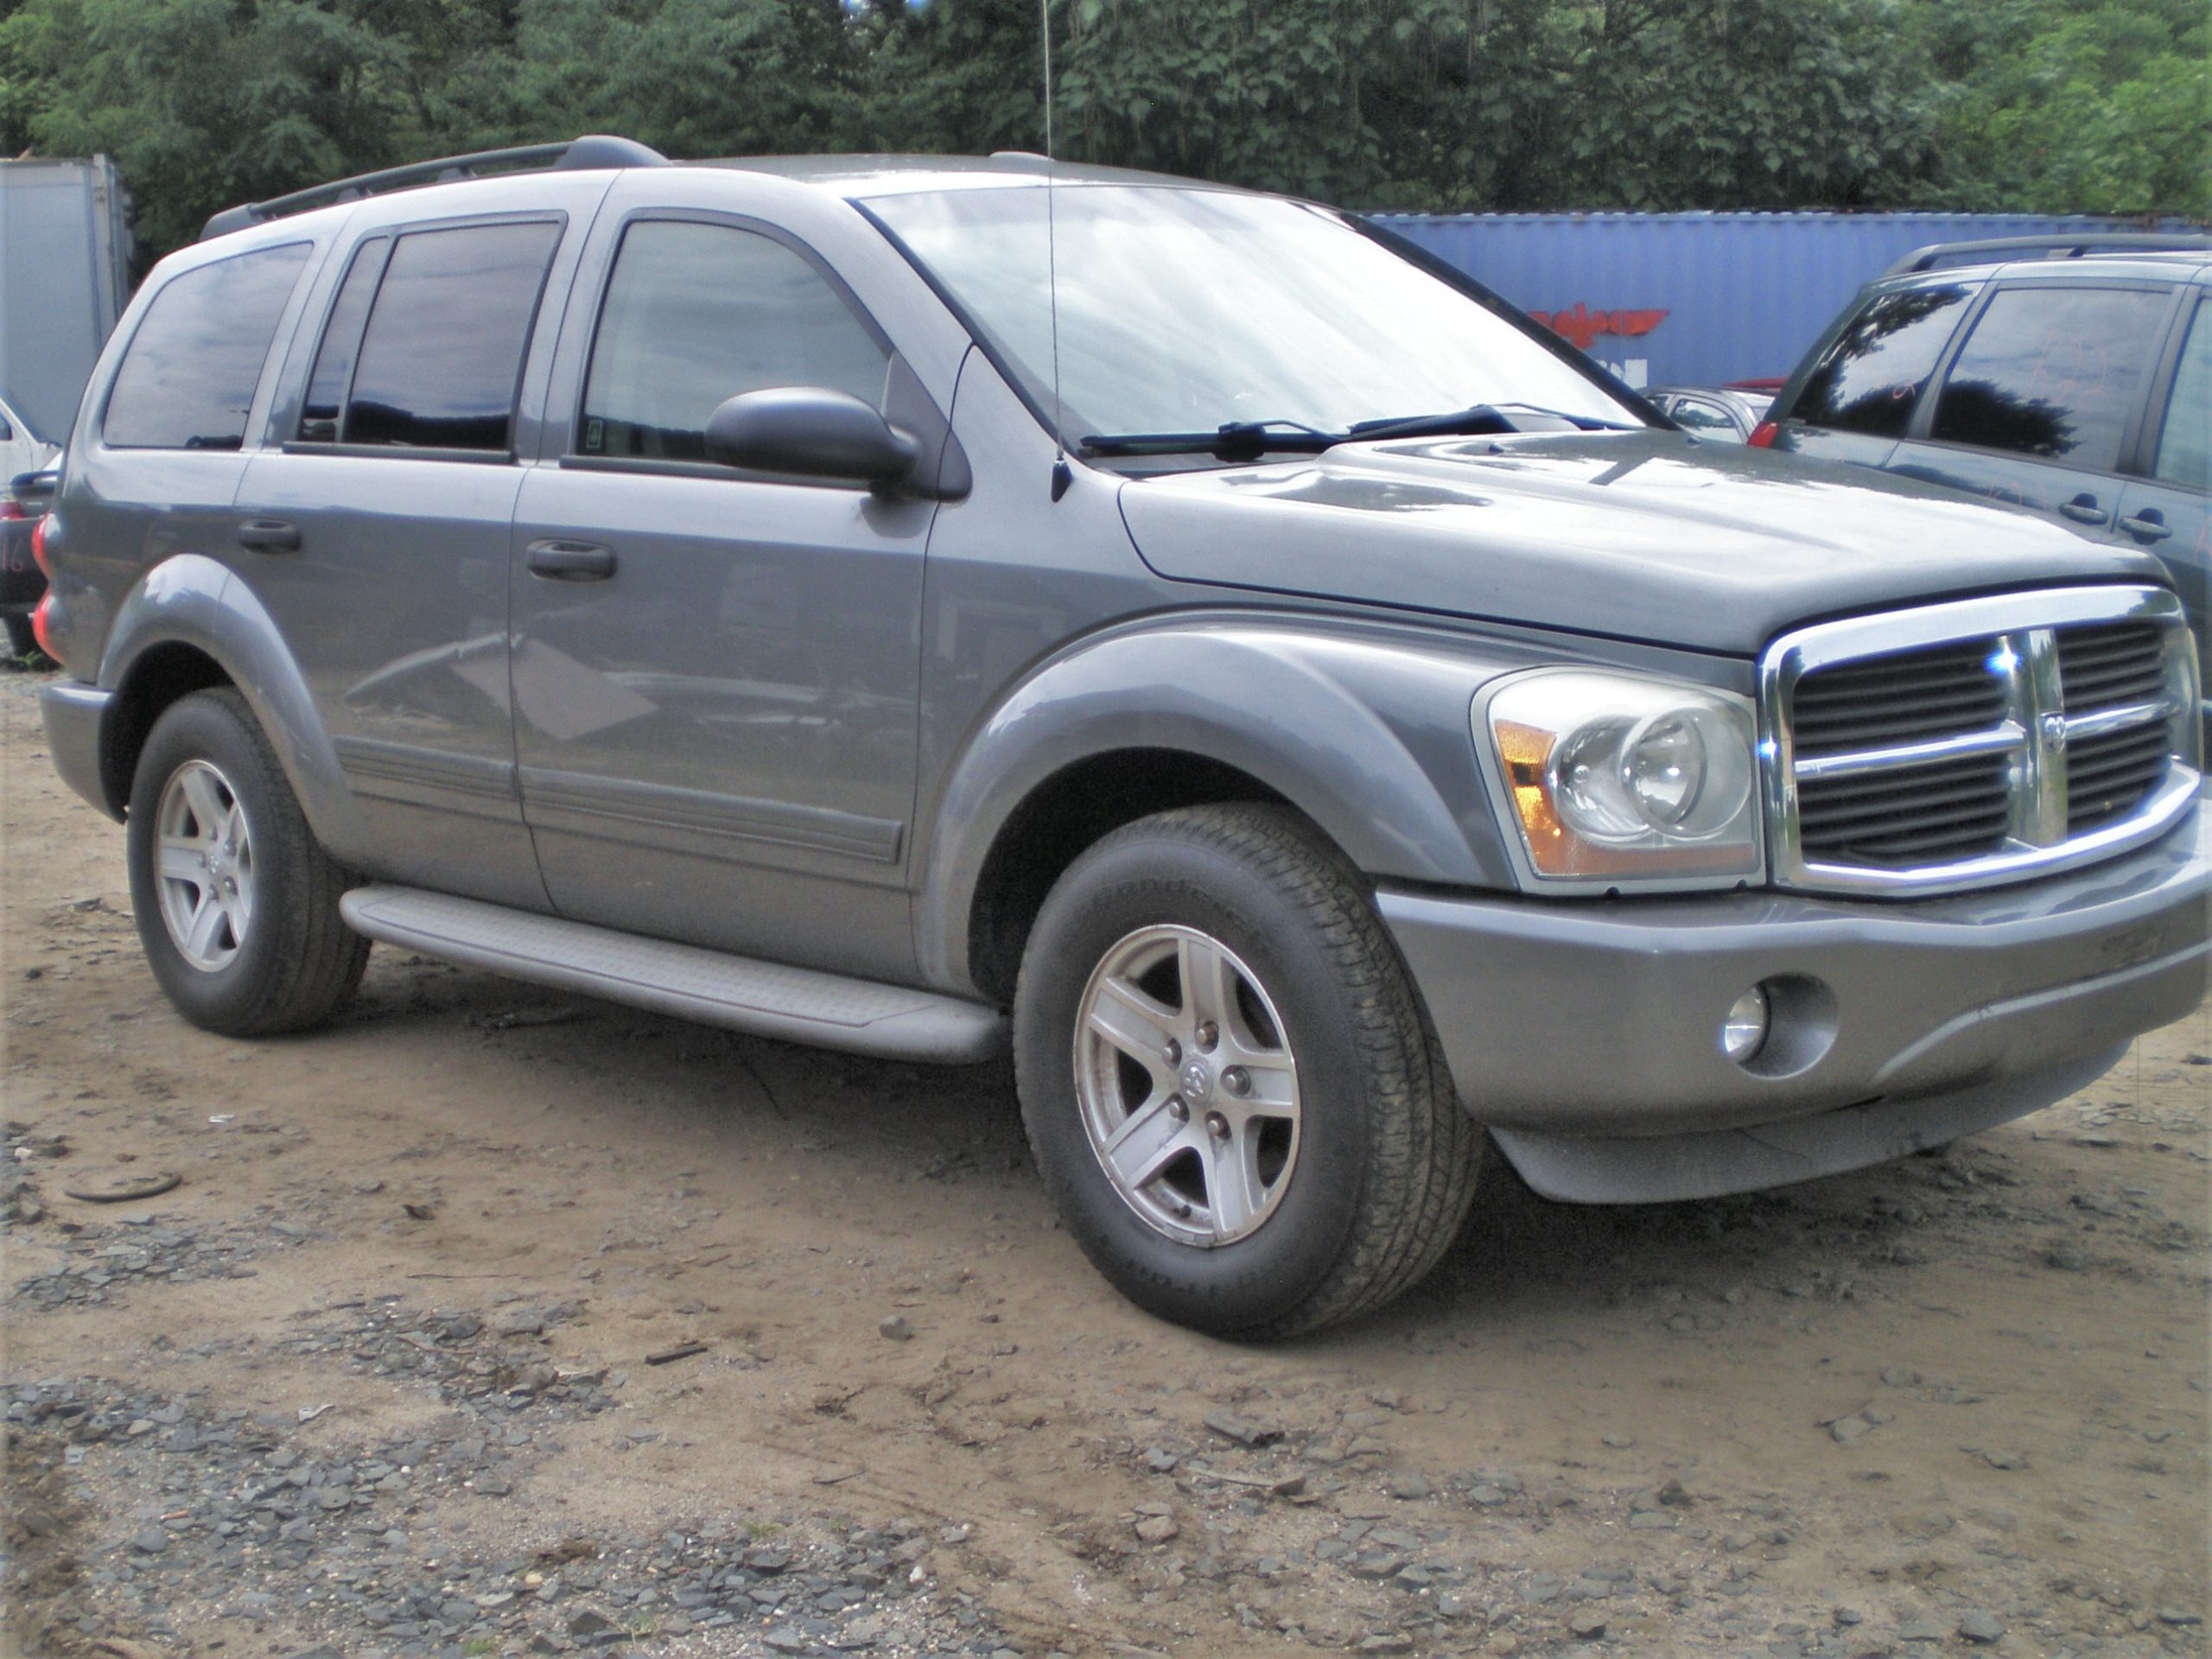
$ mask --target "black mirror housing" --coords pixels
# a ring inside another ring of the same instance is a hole
[[[849,393],[821,387],[776,387],[744,393],[724,401],[714,412],[705,431],[705,451],[711,461],[750,471],[860,482],[883,494],[896,490],[912,477],[919,461],[920,447],[914,435],[892,425],[874,406]]]

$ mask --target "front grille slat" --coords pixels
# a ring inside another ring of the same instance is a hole
[[[2055,639],[2066,711],[2077,714],[2166,701],[2166,677],[2161,631],[2148,623],[2128,621],[2057,629]],[[2074,742],[2068,756],[2068,833],[2080,834],[2125,817],[2164,779],[2171,740],[2160,726],[2126,728]]]
[[[1984,626],[1927,647],[1884,650],[1883,619],[1808,628],[1804,637],[1849,635],[1848,642],[1812,657],[1790,686],[1785,709],[1792,760],[1847,761],[1843,770],[1794,779],[1795,814],[1783,830],[1803,883],[1940,890],[1948,867],[1965,867],[1953,886],[2004,879],[2011,867],[2045,867],[2075,838],[2140,817],[2154,795],[2163,798],[2160,823],[2177,809],[2165,785],[2172,765],[2171,722],[2162,718],[2083,735],[2064,721],[2173,705],[2166,653],[2178,616],[2169,595],[2114,589],[2111,620],[2047,621],[2036,616],[2037,595],[1960,603],[1949,609]],[[1977,737],[1991,747],[1937,760],[1897,760],[1885,752]],[[2108,596],[2076,590],[2062,597],[2071,618],[2094,617]]]

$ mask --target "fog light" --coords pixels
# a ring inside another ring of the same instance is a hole
[[[1754,986],[1737,999],[1723,1020],[1720,1034],[1721,1048],[1728,1058],[1740,1065],[1756,1057],[1766,1040],[1770,1025],[1769,997],[1762,986]]]

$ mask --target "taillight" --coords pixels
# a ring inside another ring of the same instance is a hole
[[[34,637],[41,651],[49,658],[60,662],[60,655],[54,646],[49,623],[49,611],[53,602],[53,596],[50,591],[41,597],[33,613],[31,620]]]
[[[1765,448],[1772,447],[1778,432],[1778,423],[1771,420],[1760,423],[1751,434],[1747,441],[1749,447]]]
[[[31,535],[31,550],[35,563],[51,582],[54,574],[46,552],[46,537],[51,519],[49,516],[40,518]]]
[[[0,497],[0,521],[20,521],[29,517],[22,510],[21,503],[12,494],[5,497]]]

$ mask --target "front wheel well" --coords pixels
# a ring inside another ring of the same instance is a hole
[[[969,912],[969,968],[974,984],[985,996],[1006,1004],[1011,1001],[1024,948],[1039,910],[1058,880],[1084,850],[1107,834],[1141,817],[1181,807],[1240,801],[1288,804],[1278,791],[1229,764],[1182,750],[1128,749],[1089,757],[1048,777],[1027,797],[1001,826],[985,859]]]
[[[171,705],[196,691],[233,684],[231,676],[207,653],[190,645],[170,643],[150,647],[135,661],[124,677],[108,714],[101,762],[102,785],[109,800],[119,817],[129,801],[140,755],[155,723]]]

